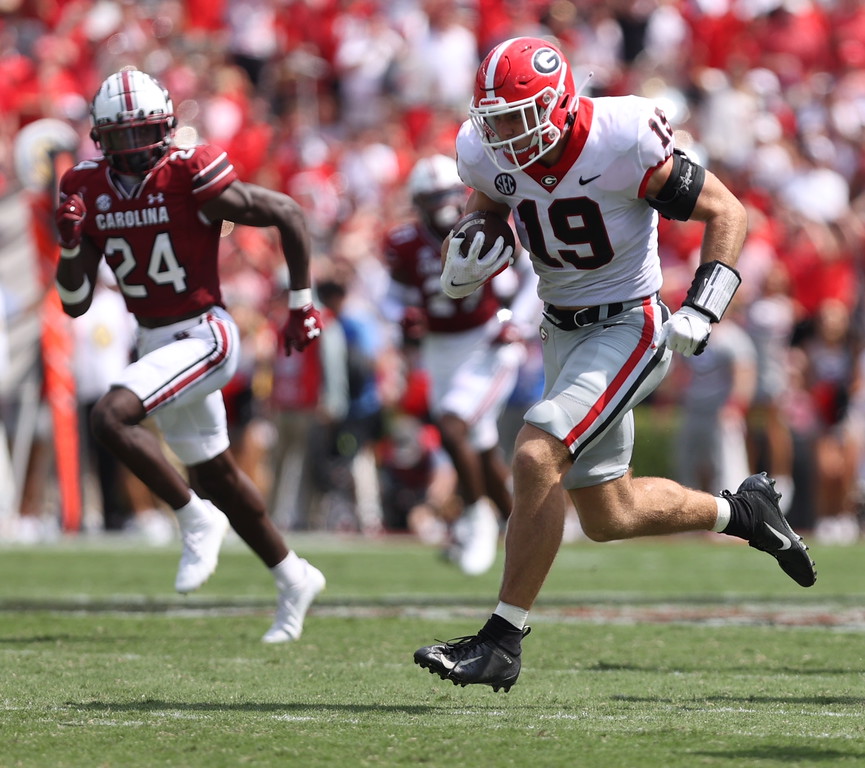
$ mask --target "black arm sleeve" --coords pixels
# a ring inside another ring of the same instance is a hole
[[[682,221],[688,220],[693,212],[698,197],[705,181],[705,169],[693,161],[680,149],[675,149],[673,156],[673,166],[669,177],[657,196],[653,198],[646,197],[646,202],[666,218]]]

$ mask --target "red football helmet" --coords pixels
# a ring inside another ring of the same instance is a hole
[[[91,105],[92,130],[91,137],[100,147],[112,166],[121,174],[144,175],[160,161],[170,147],[171,133],[176,124],[172,102],[167,91],[146,73],[133,69],[124,69],[106,78],[101,85]]]
[[[561,50],[545,40],[531,37],[519,37],[500,43],[486,56],[477,73],[474,97],[469,109],[470,117],[483,142],[487,155],[500,170],[523,169],[550,151],[563,134],[569,117],[577,110],[578,100],[572,72]],[[497,125],[515,120],[522,131],[505,138],[498,134]],[[503,165],[497,154],[498,149],[504,150],[505,158],[513,165]]]

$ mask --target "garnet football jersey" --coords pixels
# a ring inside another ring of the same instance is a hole
[[[465,184],[512,208],[521,243],[529,250],[535,272],[539,276],[538,294],[542,300],[558,306],[585,306],[630,300],[653,294],[661,288],[662,277],[657,248],[657,212],[643,200],[649,176],[674,152],[673,132],[662,111],[650,100],[639,97],[580,98],[574,127],[561,159],[551,168],[535,162],[523,171],[502,172],[490,161],[470,120],[463,124],[457,138],[458,169]]]
[[[441,242],[432,236],[421,223],[407,223],[391,230],[386,237],[384,248],[385,259],[393,280],[412,290],[412,296],[425,313],[429,331],[435,333],[449,333],[458,332],[483,325],[496,313],[500,304],[489,281],[466,298],[455,300],[447,297],[441,289]]]
[[[238,177],[226,153],[217,147],[205,144],[185,149],[173,149],[133,190],[127,191],[117,182],[104,158],[83,161],[65,173],[60,182],[60,191],[66,195],[77,193],[83,198],[87,212],[82,231],[103,254],[115,275],[129,311],[139,318],[165,318],[186,316],[213,305],[222,305],[218,273],[218,252],[221,221],[210,222],[199,211],[200,204],[219,195]]]

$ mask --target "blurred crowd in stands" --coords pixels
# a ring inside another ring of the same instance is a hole
[[[276,336],[286,310],[286,270],[269,231],[226,227],[221,261],[227,304],[243,330],[246,362],[226,394],[234,431],[233,444],[246,470],[271,498],[274,518],[283,529],[377,532],[409,530],[432,542],[441,539],[442,520],[455,517],[454,479],[426,413],[423,372],[415,366],[416,329],[387,322],[388,276],[380,254],[384,232],[413,213],[404,183],[416,159],[437,152],[452,155],[454,138],[471,97],[476,66],[493,44],[517,35],[553,36],[568,55],[587,96],[634,94],[655,98],[677,130],[677,141],[730,186],[748,208],[751,228],[740,262],[743,282],[734,307],[715,331],[705,356],[679,360],[667,382],[646,407],[660,413],[670,474],[716,493],[752,471],[767,470],[778,479],[793,526],[825,543],[856,541],[865,476],[865,378],[863,282],[865,259],[865,0],[186,0],[9,0],[0,6],[0,201],[22,194],[15,153],[19,131],[42,118],[61,120],[77,131],[79,159],[94,155],[87,104],[103,76],[131,64],[157,77],[173,95],[180,144],[204,137],[227,150],[243,179],[285,191],[304,205],[314,239],[314,284],[340,337],[300,355],[281,356]],[[10,380],[13,330],[21,315],[40,311],[20,298],[7,276],[21,269],[22,252],[0,231],[0,305],[9,337],[0,344],[0,414],[9,450],[0,482],[16,492],[0,494],[0,538],[26,541],[56,532],[58,499],[51,483],[51,419],[35,416],[30,440],[21,428],[27,405],[26,371]],[[146,529],[157,539],[172,535],[158,502],[88,442],[82,427],[83,529]],[[104,299],[75,324],[79,405],[83,414],[114,364],[126,357],[134,330],[125,324],[123,307],[106,279]],[[701,226],[662,221],[660,249],[666,276],[665,302],[677,309],[696,267]],[[506,418],[516,420],[538,392],[537,340],[529,339],[530,357]]]

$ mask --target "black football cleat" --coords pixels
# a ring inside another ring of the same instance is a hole
[[[735,495],[726,490],[723,495],[733,495],[745,501],[752,513],[753,528],[748,539],[749,545],[754,548],[768,553],[775,557],[783,571],[802,587],[811,587],[816,581],[816,569],[801,536],[795,533],[787,522],[777,502],[782,497],[774,488],[775,482],[764,472],[747,477],[739,487]]]
[[[446,680],[451,680],[455,685],[482,684],[491,686],[496,693],[502,688],[506,693],[517,682],[521,667],[520,652],[512,653],[504,648],[481,630],[478,635],[458,638],[418,649],[414,654],[415,663]],[[529,634],[531,628],[527,627],[522,631],[522,638]]]

